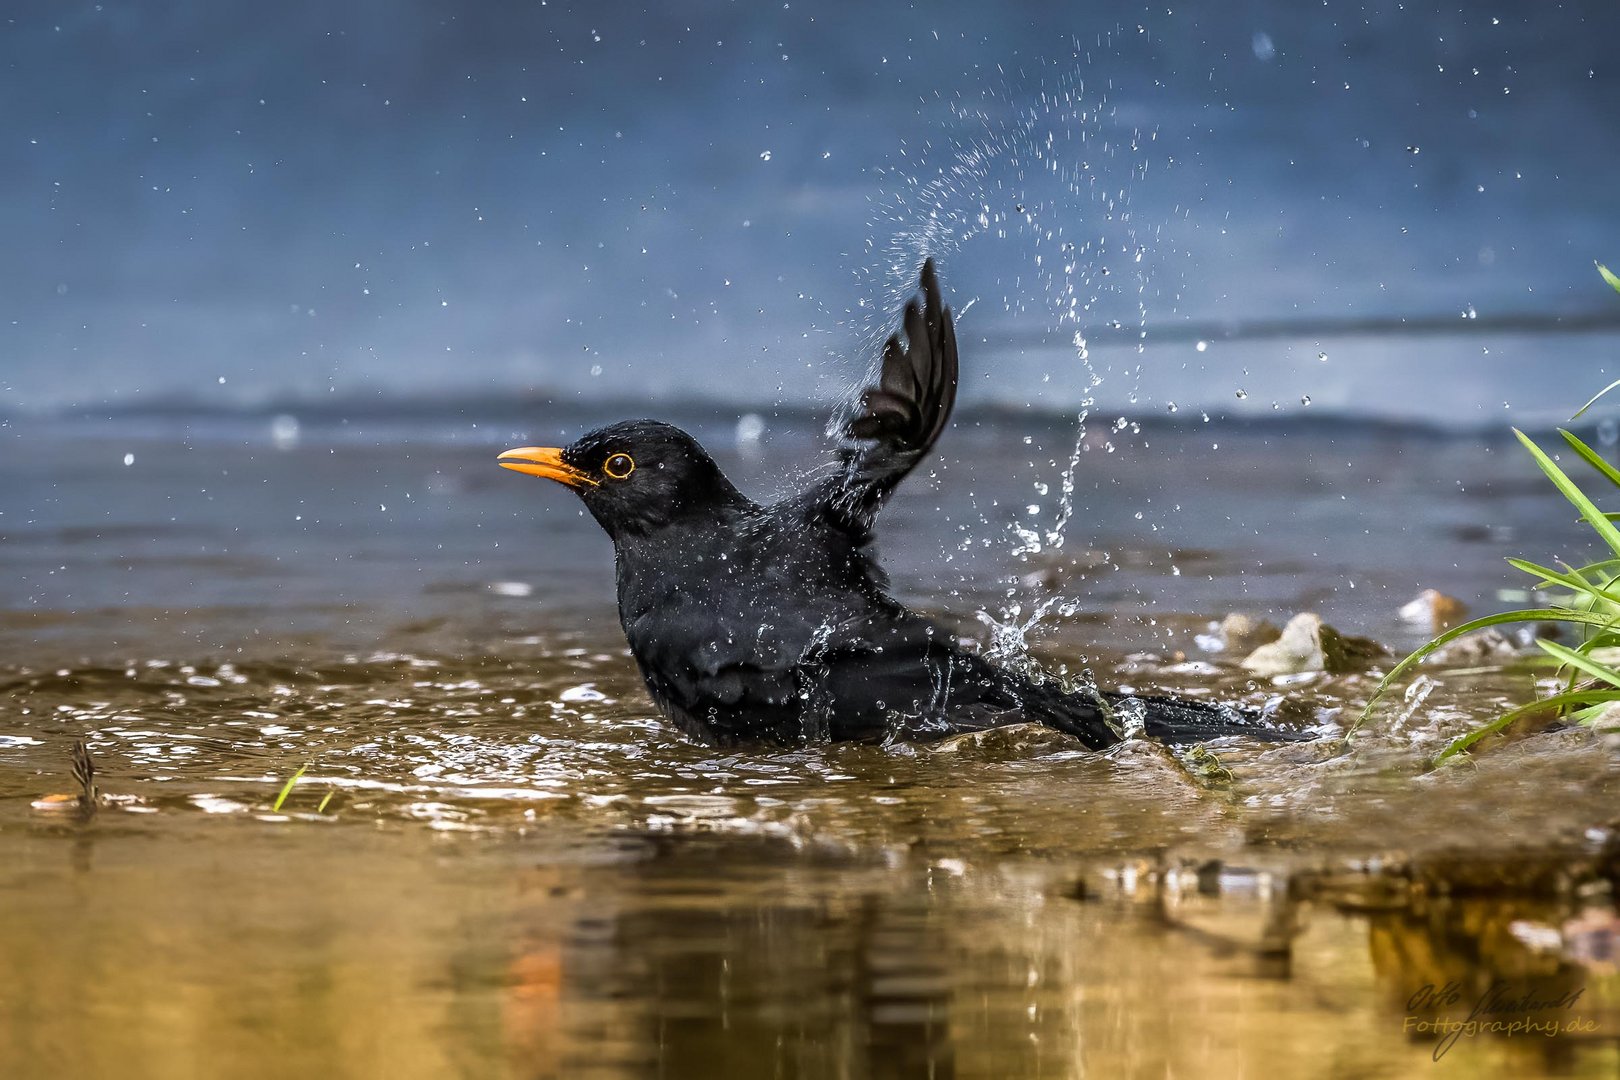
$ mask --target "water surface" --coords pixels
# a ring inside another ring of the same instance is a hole
[[[277,446],[268,417],[143,416],[11,419],[0,430],[0,881],[7,917],[0,929],[0,1061],[8,1075],[799,1076],[1362,1075],[1611,1076],[1620,1064],[1615,751],[1583,733],[1541,732],[1434,774],[1419,766],[1447,738],[1528,692],[1536,674],[1496,662],[1435,670],[1428,696],[1395,703],[1353,755],[1331,738],[1377,680],[1363,673],[1256,681],[1198,638],[1231,610],[1282,620],[1302,609],[1402,650],[1422,639],[1395,611],[1425,586],[1489,611],[1515,582],[1501,555],[1580,556],[1572,516],[1503,438],[1333,424],[1247,427],[1194,423],[1093,431],[1078,458],[1074,511],[1061,549],[1018,555],[1011,523],[1051,527],[1073,429],[1034,417],[964,417],[931,475],[907,484],[883,518],[880,544],[900,596],[983,641],[980,613],[1021,622],[1054,594],[1078,603],[1026,635],[1042,663],[1092,668],[1102,682],[1265,702],[1280,697],[1324,738],[1300,745],[1216,744],[1224,779],[1149,743],[1093,754],[1052,733],[1019,728],[939,745],[724,752],[688,743],[653,714],[616,627],[609,545],[565,490],[495,469],[495,450],[564,438],[599,418],[560,414],[309,419]],[[1549,1036],[1478,1033],[1446,1048],[1409,1022],[1437,1016],[1415,993],[1456,984],[1443,1016],[1465,1017],[1496,982],[1549,999],[1581,992],[1556,1018],[1594,1025]],[[770,417],[764,443],[737,445],[734,415],[684,417],[751,495],[785,490],[818,443],[810,421]],[[73,791],[69,754],[80,737],[94,754],[103,798],[93,815],[43,798]]]

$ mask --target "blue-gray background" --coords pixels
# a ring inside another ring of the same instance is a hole
[[[1240,414],[1312,408],[1465,424],[1568,412],[1620,356],[1615,297],[1594,274],[1593,259],[1620,263],[1620,6],[1610,2],[1458,4],[1273,0],[1200,5],[781,2],[656,4],[371,2],[11,3],[4,18],[0,135],[0,408],[28,411],[187,402],[227,406],[497,398],[717,400],[755,408],[835,397],[865,362],[859,351],[893,296],[892,252],[920,249],[930,209],[969,222],[983,207],[998,224],[944,250],[947,285],[965,316],[967,401],[1163,412],[1170,402]],[[1024,117],[1038,136],[1088,126],[1089,142],[1054,146],[1043,163],[993,155],[976,190],[927,189],[957,155]],[[1030,175],[1047,163],[1084,172],[1093,188],[1067,203]],[[1080,283],[1091,308],[1068,313],[1064,281]],[[1071,343],[1076,328],[1089,340],[1099,386]]]

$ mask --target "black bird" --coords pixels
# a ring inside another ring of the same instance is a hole
[[[694,438],[672,425],[652,420],[625,421],[594,430],[565,448],[520,447],[498,455],[507,469],[556,480],[573,489],[615,544],[619,617],[650,694],[661,710],[691,737],[713,744],[764,743],[794,745],[831,740],[921,739],[1027,721],[1041,722],[1098,748],[1118,743],[1131,723],[1169,741],[1190,741],[1247,731],[1275,734],[1245,711],[1212,703],[1080,689],[1000,665],[961,647],[954,634],[911,611],[888,594],[886,576],[871,554],[874,518],[886,499],[934,445],[949,421],[958,385],[958,353],[951,312],[944,307],[931,259],[921,270],[922,302],[912,299],[903,310],[904,346],[896,333],[884,346],[879,384],[864,390],[862,411],[845,425],[838,467],[797,494],[765,507],[741,494]]]

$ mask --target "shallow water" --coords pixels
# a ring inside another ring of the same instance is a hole
[[[1281,695],[1322,740],[1278,748],[1236,741],[1214,747],[1228,780],[1151,744],[1094,755],[1051,733],[1020,728],[938,745],[725,752],[689,744],[652,715],[615,623],[610,547],[562,489],[496,470],[493,451],[577,431],[578,418],[377,417],[305,424],[296,446],[274,447],[266,419],[163,416],[8,421],[0,433],[0,883],[7,917],[0,929],[0,1063],[7,1075],[248,1075],[777,1076],[1362,1075],[1613,1075],[1620,1063],[1615,752],[1584,733],[1544,732],[1428,775],[1422,757],[1532,685],[1521,666],[1447,670],[1407,717],[1399,699],[1352,756],[1331,738],[1376,680],[1349,674],[1259,684],[1196,640],[1223,613],[1316,610],[1342,629],[1408,648],[1423,637],[1394,611],[1427,585],[1488,611],[1514,579],[1501,555],[1578,555],[1571,515],[1504,440],[1342,426],[1242,428],[1200,423],[1091,436],[1063,550],[1018,557],[1009,522],[1050,521],[1073,434],[1066,425],[990,416],[958,423],[935,477],[905,487],[883,519],[882,548],[901,596],[982,640],[978,611],[1032,610],[1055,589],[1081,605],[1029,635],[1044,663],[1093,668],[1102,682],[1265,701]],[[1441,1047],[1418,991],[1458,984],[1446,1016],[1472,1011],[1493,982],[1546,999],[1582,990],[1572,1005],[1539,1016],[1594,1025],[1553,1035],[1477,1033]],[[733,418],[687,418],[748,492],[780,490],[816,444],[813,424],[776,420],[764,445],[735,448]],[[88,742],[104,796],[93,815],[43,797],[69,791],[73,739]]]

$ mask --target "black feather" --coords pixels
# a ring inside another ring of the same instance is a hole
[[[807,493],[806,508],[828,511],[830,522],[859,538],[869,537],[874,517],[890,493],[930,451],[948,425],[955,401],[959,376],[957,347],[951,311],[944,306],[934,262],[927,259],[919,277],[921,300],[909,300],[902,315],[903,343],[899,332],[890,336],[883,347],[878,383],[861,393],[862,409],[843,426],[843,435],[851,442],[840,450],[840,470]]]

